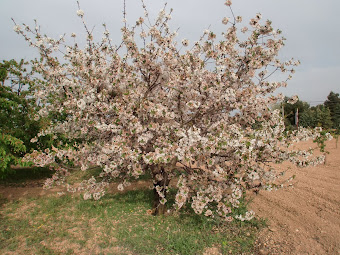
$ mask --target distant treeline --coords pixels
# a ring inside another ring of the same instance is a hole
[[[295,104],[289,104],[288,102],[290,98],[286,97],[283,103],[283,111],[285,120],[285,124],[288,129],[296,128],[298,126],[315,128],[316,127],[321,127],[328,130],[333,128],[338,134],[340,130],[340,100],[339,93],[335,93],[331,91],[327,98],[325,102],[316,106],[311,106],[306,102],[298,100]]]

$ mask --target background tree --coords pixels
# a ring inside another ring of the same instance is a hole
[[[340,100],[339,93],[335,93],[331,91],[327,98],[327,99],[324,103],[325,106],[329,108],[331,116],[331,119],[333,123],[333,128],[340,130]]]
[[[18,132],[17,121],[9,121],[9,118],[16,119],[20,117],[21,113],[19,109],[22,101],[20,97],[9,88],[2,85],[0,87],[0,178],[5,177],[8,172],[11,165],[13,164],[15,165],[20,163],[19,157],[23,155],[26,151],[26,147],[21,139],[17,138],[16,136]]]
[[[23,87],[29,83],[27,70],[25,68],[26,63],[22,60],[19,63],[14,60],[0,62],[0,120],[0,157],[1,161],[0,166],[0,176],[4,177],[12,164],[16,165],[21,163],[20,159],[26,151],[30,151],[31,147],[36,145],[29,142],[31,139],[36,136],[40,129],[39,128],[39,123],[33,120],[34,108],[34,104],[33,100],[27,98],[28,90]],[[5,85],[7,81],[9,84]]]
[[[285,97],[283,104],[284,106],[284,114],[285,120],[284,118],[286,128],[291,129],[296,126],[295,119],[295,115],[298,108],[298,115],[300,116],[304,114],[304,112],[309,110],[310,106],[308,103],[303,101],[299,100],[293,104],[292,104],[288,102],[292,99],[288,97]]]
[[[333,127],[333,123],[331,119],[331,114],[329,108],[324,106],[325,105],[318,105],[305,110],[301,115],[300,113],[299,121],[300,125],[307,128],[308,127],[313,128],[318,127],[322,127],[322,128],[327,130]]]
[[[36,137],[41,130],[47,128],[50,122],[62,122],[64,118],[63,113],[50,112],[45,118],[35,119],[35,116],[41,108],[36,100],[32,96],[32,90],[36,84],[45,83],[33,75],[34,71],[27,72],[28,63],[23,60],[19,62],[12,60],[8,61],[4,60],[0,65],[0,80],[1,84],[0,89],[0,157],[1,161],[0,166],[0,175],[3,179],[9,172],[13,172],[10,165],[27,165],[27,162],[22,162],[21,158],[28,152],[39,149],[39,150],[50,149],[54,146],[58,146],[59,142],[70,142],[63,137],[56,134],[47,134],[43,136]]]

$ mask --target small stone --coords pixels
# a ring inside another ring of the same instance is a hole
[[[268,255],[268,252],[262,249],[260,249],[259,252],[260,255]]]

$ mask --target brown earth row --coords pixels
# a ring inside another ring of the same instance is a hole
[[[336,141],[332,140],[327,143],[327,149],[330,153],[327,156],[326,164],[302,169],[291,167],[287,174],[296,175],[294,187],[273,192],[263,192],[253,198],[252,209],[260,216],[268,219],[269,229],[263,230],[257,242],[257,250],[259,254],[340,254],[340,146],[336,147]]]

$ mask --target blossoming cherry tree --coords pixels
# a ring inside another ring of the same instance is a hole
[[[84,199],[98,199],[104,195],[105,187],[110,180],[122,179],[118,187],[121,191],[133,180],[150,171],[153,179],[155,198],[153,214],[164,214],[170,180],[176,180],[178,189],[174,209],[178,210],[188,203],[196,213],[231,221],[233,208],[237,208],[247,189],[275,189],[284,184],[277,179],[281,174],[275,170],[275,163],[290,161],[300,166],[322,162],[322,157],[312,157],[312,151],[292,151],[288,146],[293,142],[311,135],[308,131],[287,134],[279,111],[270,109],[271,105],[283,99],[281,94],[273,94],[277,88],[284,87],[298,61],[290,60],[285,62],[279,61],[278,54],[284,43],[279,31],[273,28],[270,21],[263,21],[259,13],[246,26],[242,26],[242,17],[236,16],[220,18],[226,28],[219,38],[213,31],[206,30],[197,42],[192,43],[185,39],[178,43],[175,32],[171,31],[168,24],[172,11],[167,12],[165,6],[152,23],[143,1],[144,14],[131,28],[126,22],[122,28],[122,42],[119,46],[112,45],[110,35],[105,26],[102,40],[96,43],[84,20],[84,12],[79,8],[77,14],[81,19],[87,32],[86,45],[82,48],[77,44],[67,45],[65,36],[55,40],[40,33],[39,28],[32,29],[26,25],[22,28],[17,24],[14,29],[39,51],[41,58],[32,65],[45,81],[36,84],[35,97],[43,106],[36,118],[46,116],[49,112],[65,116],[62,120],[52,121],[50,127],[38,135],[61,134],[71,141],[48,150],[30,153],[27,158],[39,166],[53,166],[57,171],[56,175],[47,181],[47,187],[66,177],[68,170],[62,162],[75,161],[84,171],[93,166],[101,166],[102,172],[98,181],[93,178],[84,182],[79,188],[84,189]],[[268,79],[276,72],[287,73],[287,79],[278,82]],[[235,217],[241,220],[249,220],[254,216],[253,211]],[[231,0],[224,4],[231,9]]]

